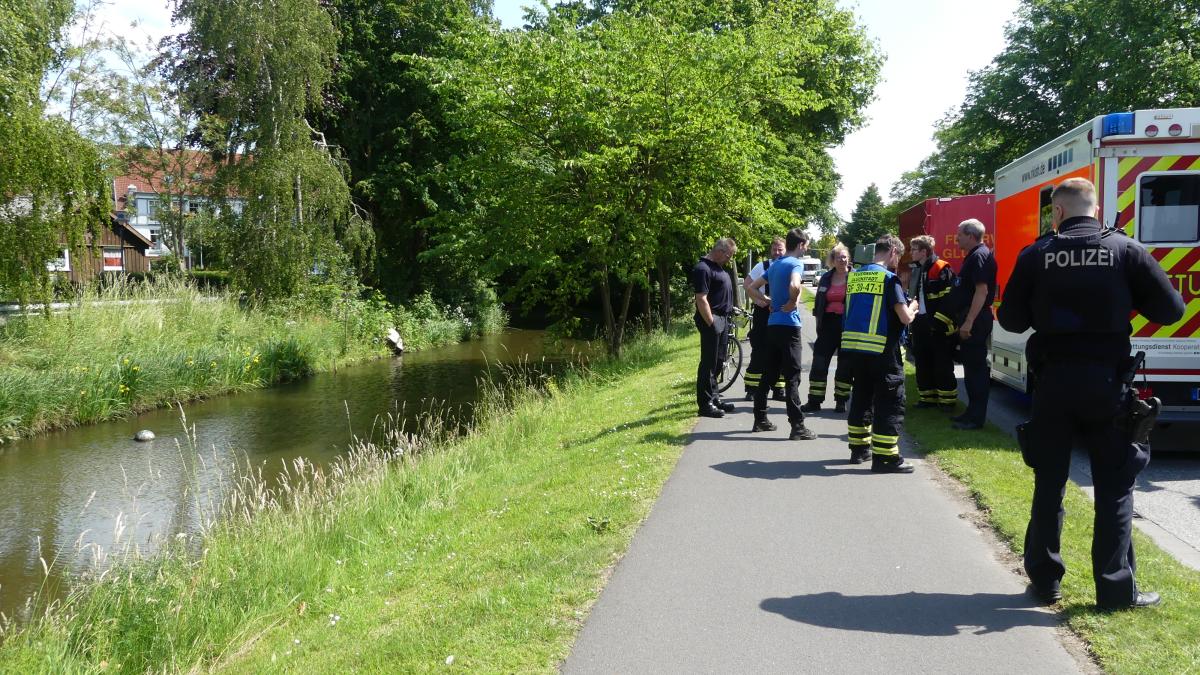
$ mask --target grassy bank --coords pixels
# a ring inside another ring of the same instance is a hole
[[[504,319],[498,308],[491,309],[486,321],[473,324],[465,312],[441,309],[425,296],[406,307],[393,307],[378,297],[363,299],[332,289],[314,288],[307,296],[268,306],[242,306],[234,295],[203,296],[193,285],[170,282],[112,287],[84,296],[73,310],[58,314],[11,317],[0,328],[0,441],[59,427],[107,420],[180,401],[261,387],[388,353],[382,338],[389,326],[397,325],[411,350],[459,341],[475,332],[499,329]]]
[[[1073,482],[1067,488],[1065,504],[1068,513],[1063,533],[1062,552],[1069,569],[1063,581],[1064,602],[1059,606],[1067,625],[1084,639],[1106,673],[1200,673],[1200,574],[1181,564],[1135,530],[1139,587],[1160,592],[1165,602],[1160,608],[1134,611],[1102,612],[1095,608],[1095,593],[1091,574],[1090,549],[1093,526],[1093,504]],[[935,463],[968,487],[998,535],[1017,553],[1022,553],[1033,483],[1032,471],[1024,465],[1014,439],[991,425],[979,432],[955,431],[941,412],[913,409],[906,419],[906,429]],[[914,381],[909,377],[908,400],[917,400]]]
[[[606,569],[624,551],[676,461],[693,419],[690,401],[695,336],[683,337],[647,339],[627,348],[622,362],[593,365],[592,372],[500,397],[494,393],[481,425],[465,437],[433,447],[409,446],[406,435],[395,434],[389,447],[361,447],[346,464],[321,477],[294,478],[282,509],[249,488],[233,512],[237,517],[188,546],[205,553],[198,559],[176,554],[132,565],[88,587],[26,631],[9,636],[0,651],[0,672],[128,672],[206,670],[241,672],[310,671],[424,672],[446,668],[492,672],[552,671],[568,652],[584,611],[600,591]]]

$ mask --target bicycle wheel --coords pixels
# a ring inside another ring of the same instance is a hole
[[[722,393],[729,389],[741,374],[743,363],[743,347],[741,341],[737,339],[729,339],[728,354],[722,365],[721,369],[718,374],[718,390]]]

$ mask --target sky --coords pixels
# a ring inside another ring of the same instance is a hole
[[[854,11],[869,35],[887,57],[873,103],[866,109],[867,123],[831,152],[843,181],[834,206],[843,217],[848,219],[860,194],[874,182],[886,199],[894,182],[936,148],[932,139],[935,123],[963,100],[970,72],[985,67],[1004,46],[1004,26],[1013,16],[1020,0],[989,0],[985,2],[965,2],[961,0],[839,0],[840,5]],[[117,32],[163,36],[170,28],[166,3],[141,0],[112,0],[104,9],[104,20]],[[520,27],[523,5],[537,5],[532,0],[494,0],[494,14],[507,27]],[[140,21],[137,30],[127,28],[132,19]]]

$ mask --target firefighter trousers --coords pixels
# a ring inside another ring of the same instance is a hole
[[[953,406],[957,401],[957,380],[954,373],[954,365],[953,361],[956,337],[944,335],[944,324],[936,321],[927,313],[918,316],[911,326],[913,354],[915,363],[917,388],[920,403]]]
[[[767,342],[766,331],[770,313],[769,308],[764,308],[754,305],[752,325],[748,337],[751,347],[750,359],[743,377],[744,388],[747,395],[753,395],[757,389],[765,368],[767,357]],[[769,385],[776,390],[777,394],[782,392],[783,384],[782,379],[778,379]]]
[[[900,458],[899,437],[903,424],[905,408],[904,368],[897,350],[879,355],[844,351],[838,357],[848,363],[853,382],[852,392],[848,412],[848,436],[852,456],[863,456],[869,451],[874,456],[891,460]]]
[[[838,314],[825,313],[821,320],[813,350],[812,363],[810,373],[808,398],[809,402],[819,404],[824,402],[827,392],[829,367],[833,357],[839,353],[843,326],[843,316]],[[849,399],[853,380],[848,364],[843,359],[839,358],[834,378],[834,400],[843,403]]]
[[[784,379],[786,391],[786,409],[789,422],[793,427],[804,426],[804,415],[800,407],[800,385],[802,366],[802,332],[800,326],[774,325],[767,327],[764,372],[754,398],[754,411],[756,418],[763,418],[768,414],[767,393],[770,387],[767,383],[775,381],[779,376]]]

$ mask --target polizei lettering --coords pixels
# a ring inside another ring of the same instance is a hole
[[[1111,249],[1103,248],[1086,248],[1084,249],[1071,249],[1044,253],[1045,268],[1058,267],[1062,268],[1069,267],[1115,267],[1115,257]]]

